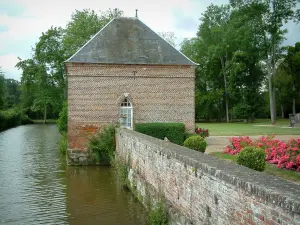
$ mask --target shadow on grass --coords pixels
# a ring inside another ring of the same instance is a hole
[[[277,168],[275,165],[267,163],[266,166],[266,168],[264,172],[271,175],[277,176],[284,179],[295,182],[300,183],[300,172],[292,171],[293,170],[281,169]],[[237,156],[234,155],[224,154],[221,152],[215,152],[208,154],[217,157],[221,159],[231,161],[235,164],[237,160]]]

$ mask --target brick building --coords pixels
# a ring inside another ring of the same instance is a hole
[[[134,128],[134,123],[147,122],[183,122],[188,130],[193,130],[195,126],[194,99],[195,77],[195,63],[182,54],[138,19],[120,17],[112,20],[70,58],[66,62],[66,68],[68,76],[68,154],[69,164],[85,164],[88,160],[88,155],[86,145],[88,137],[97,132],[104,125],[110,123],[121,123],[123,127]]]

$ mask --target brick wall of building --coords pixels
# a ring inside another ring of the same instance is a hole
[[[133,106],[133,118],[134,122],[183,122],[188,130],[193,130],[195,126],[194,86],[195,68],[192,66],[160,66],[138,65],[110,65],[67,63],[68,83],[68,133],[69,149],[76,152],[79,150],[86,150],[86,141],[91,135],[96,133],[104,124],[111,123],[117,123],[119,120],[120,103],[124,97],[124,93],[128,93]]]
[[[119,129],[116,135],[117,144],[116,155],[117,160],[129,163],[130,170],[128,176],[132,189],[139,199],[148,207],[153,200],[163,197],[171,217],[171,224],[187,224],[242,225],[267,224],[272,225],[291,225],[300,224],[300,185],[241,166],[170,143],[129,130]]]

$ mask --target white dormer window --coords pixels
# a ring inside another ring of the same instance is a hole
[[[120,107],[120,120],[121,126],[127,128],[131,129],[133,128],[132,124],[133,118],[133,114],[132,105],[130,101],[126,98],[121,102]]]

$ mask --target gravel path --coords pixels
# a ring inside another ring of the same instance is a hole
[[[229,138],[233,136],[211,136],[207,138],[206,139],[208,145],[206,149],[205,153],[218,152],[222,152],[225,146],[227,146],[229,143]],[[276,135],[275,138],[283,141],[287,141],[291,139],[292,138],[300,138],[300,134],[298,135]],[[253,140],[259,139],[259,138],[263,135],[259,135],[255,136],[248,136]]]

